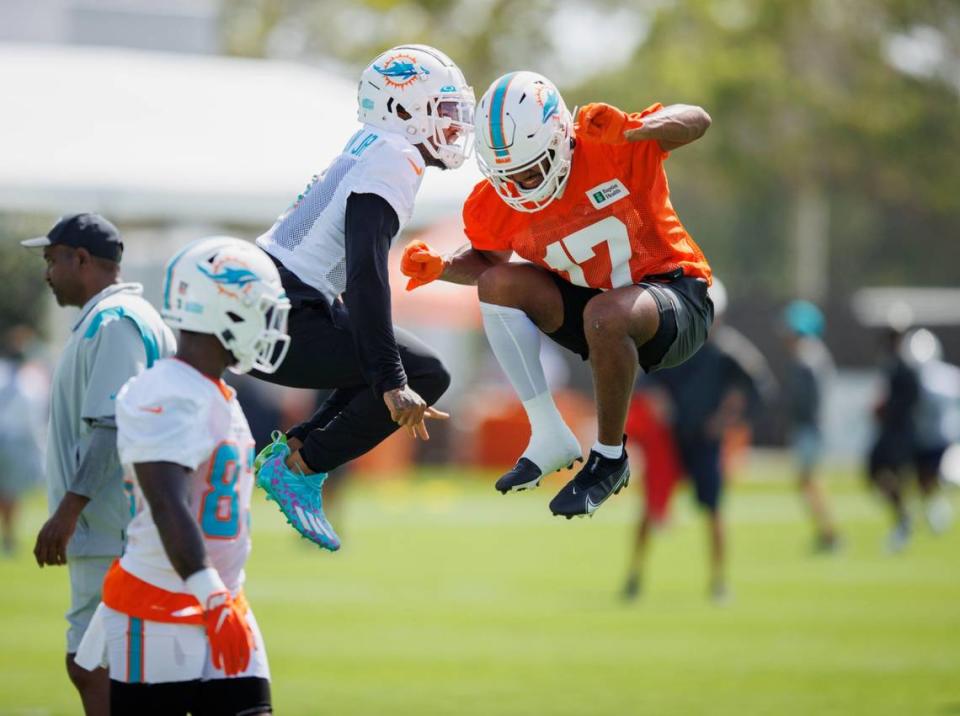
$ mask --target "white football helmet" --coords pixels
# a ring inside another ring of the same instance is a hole
[[[361,122],[390,131],[403,134],[413,145],[423,144],[429,153],[449,168],[458,168],[471,153],[473,132],[474,92],[467,84],[462,72],[452,60],[437,49],[424,45],[403,45],[388,50],[375,59],[362,73],[358,91],[358,118]]]
[[[217,236],[195,240],[175,255],[166,265],[161,316],[172,328],[200,333],[215,335],[236,360],[230,371],[240,374],[256,369],[265,373],[273,373],[283,361],[290,343],[287,333],[287,318],[290,307],[275,266],[265,253],[254,245],[236,238]]]
[[[533,212],[541,210],[561,194],[568,178],[572,155],[573,119],[556,87],[548,79],[534,72],[521,71],[506,74],[495,81],[481,98],[477,113],[477,157],[480,170],[507,204],[518,211]],[[545,179],[534,189],[524,189],[509,176],[535,167],[539,167]]]

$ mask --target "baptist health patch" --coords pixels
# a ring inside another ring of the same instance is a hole
[[[604,207],[629,195],[629,192],[620,180],[615,179],[599,185],[586,191],[586,195],[596,210]]]

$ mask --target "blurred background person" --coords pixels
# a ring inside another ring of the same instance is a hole
[[[639,447],[643,463],[642,475],[643,501],[640,517],[636,524],[627,578],[623,590],[624,599],[631,600],[639,596],[641,574],[651,531],[665,527],[669,518],[669,509],[675,487],[686,472],[674,435],[673,425],[675,409],[670,394],[654,381],[641,377],[629,409],[625,429],[628,442]]]
[[[670,503],[675,485],[683,476],[683,466],[681,462],[672,427],[672,407],[669,395],[652,381],[640,379],[629,410],[625,431],[629,439],[640,447],[643,460],[642,478],[644,506],[644,518],[637,525],[641,531],[664,525],[668,521]]]
[[[711,599],[722,603],[729,595],[726,576],[726,538],[721,506],[725,468],[723,451],[725,435],[757,413],[761,404],[769,401],[776,389],[774,380],[766,360],[755,346],[743,335],[722,322],[728,302],[725,288],[715,276],[709,293],[715,308],[714,324],[707,343],[684,364],[652,374],[646,379],[663,393],[657,403],[671,424],[680,466],[690,481],[696,500],[706,517],[709,547],[708,589]],[[654,517],[646,507],[642,512],[635,536],[623,594],[628,600],[640,594],[643,566]],[[670,464],[660,456],[653,459],[653,465]]]
[[[914,461],[919,489],[927,523],[934,534],[941,534],[948,529],[952,520],[952,506],[941,490],[941,466],[944,454],[950,445],[960,441],[960,368],[942,360],[942,346],[935,334],[926,329],[919,329],[909,333],[904,339],[901,351],[905,362],[916,370],[918,382],[918,396],[914,410],[915,444]]]
[[[16,547],[16,519],[20,500],[25,493],[39,484],[42,472],[41,455],[41,431],[36,418],[35,400],[31,397],[36,391],[24,367],[30,343],[35,339],[35,332],[27,326],[17,325],[8,330],[0,347],[0,538],[4,555],[12,555]]]
[[[795,300],[788,305],[783,314],[784,334],[789,354],[785,391],[790,423],[790,443],[796,468],[798,486],[810,512],[816,532],[814,540],[814,551],[828,552],[835,550],[839,544],[837,532],[827,505],[826,493],[815,474],[823,455],[822,415],[823,401],[835,372],[833,360],[822,339],[824,331],[824,318],[819,308],[809,301]]]
[[[912,526],[905,500],[905,488],[914,465],[916,446],[914,412],[918,404],[920,390],[919,379],[915,364],[904,359],[901,349],[905,333],[904,329],[890,326],[883,334],[881,360],[883,376],[883,389],[873,409],[877,432],[867,457],[867,473],[870,484],[878,490],[891,509],[894,525],[886,540],[889,551],[898,552],[905,547],[911,536]]]

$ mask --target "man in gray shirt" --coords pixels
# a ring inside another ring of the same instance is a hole
[[[46,460],[50,517],[38,534],[34,552],[38,565],[68,565],[71,593],[67,637],[67,672],[80,694],[87,715],[109,713],[109,683],[106,670],[87,671],[74,664],[73,657],[100,598],[102,579],[113,560],[120,556],[132,510],[117,452],[114,398],[124,383],[159,359],[175,353],[175,338],[149,303],[142,298],[142,285],[120,282],[120,263],[123,247],[117,228],[97,214],[80,214],[63,217],[46,236],[20,242],[28,248],[43,248],[47,281],[59,305],[82,308],[54,372]]]

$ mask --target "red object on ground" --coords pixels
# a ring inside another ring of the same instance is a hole
[[[531,434],[528,418],[515,394],[510,389],[496,390],[485,389],[475,400],[465,400],[469,407],[463,425],[468,426],[469,444],[467,459],[472,465],[504,471],[514,466],[518,458],[526,447]],[[595,432],[595,410],[593,401],[568,388],[554,391],[553,396],[559,411],[583,446],[585,442],[585,432]]]

